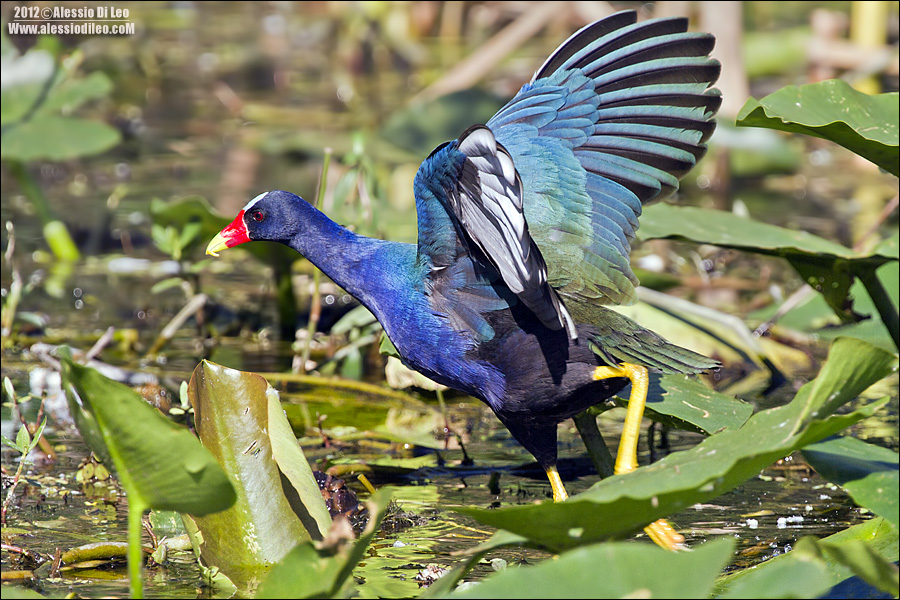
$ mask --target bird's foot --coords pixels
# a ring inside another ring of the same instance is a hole
[[[688,548],[684,545],[685,538],[676,531],[669,522],[664,519],[661,519],[647,526],[644,530],[650,539],[658,545],[666,549],[674,551],[685,550]]]

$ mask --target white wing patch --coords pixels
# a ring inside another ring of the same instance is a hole
[[[498,270],[505,284],[546,325],[554,329],[566,328],[572,339],[578,339],[575,326],[568,312],[553,288],[547,282],[547,268],[538,248],[529,234],[523,210],[523,185],[510,155],[496,140],[489,128],[476,125],[460,137],[458,148],[467,157],[456,194],[451,194],[452,208],[466,233]]]

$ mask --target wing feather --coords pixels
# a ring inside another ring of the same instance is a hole
[[[519,93],[487,123],[499,143],[508,150],[524,180],[523,212],[533,238],[548,265],[548,280],[567,300],[618,304],[634,302],[637,280],[631,270],[628,257],[642,207],[678,189],[678,180],[705,154],[705,144],[715,127],[712,117],[722,101],[718,91],[709,87],[718,77],[720,65],[708,56],[715,39],[708,34],[688,32],[686,19],[659,19],[637,23],[634,12],[619,13],[580,29],[552,54]],[[540,105],[543,109],[538,120],[521,115],[518,109]]]
[[[457,189],[449,194],[450,207],[465,234],[481,251],[487,260],[496,267],[506,286],[546,325],[554,329],[566,328],[573,339],[578,338],[575,326],[566,308],[547,280],[547,268],[539,249],[530,236],[523,209],[523,185],[512,158],[507,150],[497,143],[491,131],[483,126],[474,126],[459,138],[457,149],[466,157]]]

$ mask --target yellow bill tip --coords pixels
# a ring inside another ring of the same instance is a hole
[[[219,252],[228,248],[225,237],[220,232],[212,239],[208,245],[206,250],[206,254],[212,256],[217,257],[219,256]]]

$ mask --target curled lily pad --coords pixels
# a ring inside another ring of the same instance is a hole
[[[900,477],[898,477],[898,453],[889,449],[873,445],[851,437],[841,437],[813,444],[803,449],[803,455],[821,476],[844,487],[856,503],[889,520],[896,527],[900,527],[898,495],[900,495]]]
[[[195,412],[195,426],[204,446],[210,450],[235,484],[238,500],[227,511],[185,521],[195,543],[195,549],[204,567],[217,569],[240,589],[248,590],[256,587],[265,573],[299,543],[313,539],[322,539],[330,524],[330,517],[315,480],[285,417],[276,393],[260,375],[237,371],[204,360],[195,370],[188,387],[188,395]]]

